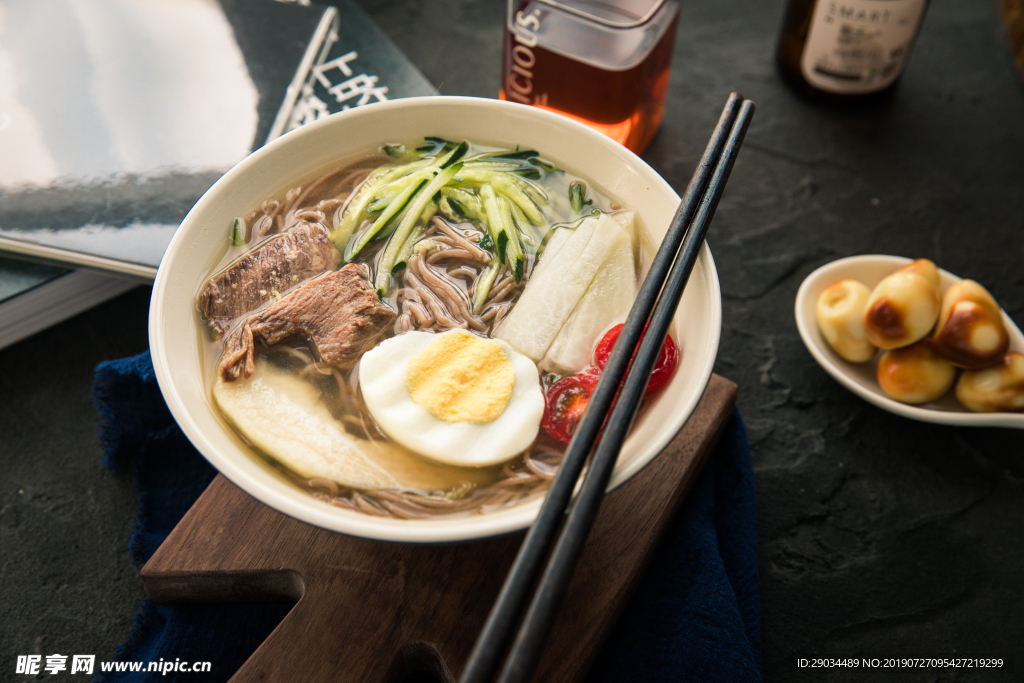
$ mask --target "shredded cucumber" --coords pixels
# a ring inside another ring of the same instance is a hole
[[[547,206],[549,203],[549,195],[544,189],[536,184],[516,175],[510,174],[505,176],[508,181],[518,187],[536,203],[540,206]]]
[[[246,228],[244,219],[241,217],[237,217],[232,220],[231,232],[232,242],[233,246],[238,247],[245,246],[246,242],[245,231]]]
[[[465,216],[463,209],[457,202],[446,197],[442,197],[438,203],[439,211],[445,216],[451,220],[457,222],[464,220]],[[458,209],[454,208],[458,205]]]
[[[539,158],[539,153],[535,150],[520,150],[507,150],[480,154],[472,158],[472,160],[502,161],[515,160],[522,163],[521,168],[523,172],[535,171],[525,164],[535,167],[549,173],[558,172],[558,169],[549,163]]]
[[[498,259],[494,258],[480,276],[477,280],[474,292],[473,314],[479,315],[485,304],[491,288],[502,266],[502,262]]]
[[[480,192],[486,214],[488,231],[493,242],[496,255],[500,261],[504,261],[506,248],[509,241],[508,233],[511,227],[506,225],[497,200],[497,196],[490,185],[485,184],[481,187]]]
[[[506,262],[513,274],[517,283],[521,280],[524,267],[524,259],[511,211],[511,203],[505,198],[497,195],[489,184],[483,186],[480,191],[488,221],[488,228],[495,245],[495,249],[498,259]]]
[[[454,142],[437,136],[427,136],[423,139],[436,144],[440,144],[444,146],[453,146],[456,144]]]
[[[532,247],[536,247],[539,243],[540,235],[537,234],[534,227],[521,210],[515,203],[511,203],[512,214],[516,225],[518,228],[523,243]]]
[[[412,248],[412,252],[415,254],[421,254],[441,250],[444,246],[431,239],[424,240],[421,240],[415,243]]]
[[[393,189],[395,190],[377,196],[364,208],[364,212],[368,214],[378,213],[386,208],[402,189]]]
[[[490,183],[496,191],[506,197],[521,210],[533,225],[538,226],[542,225],[546,222],[543,213],[537,205],[516,183],[511,180],[514,176],[502,173],[496,173]]]
[[[509,228],[508,232],[509,240],[506,249],[506,261],[513,273],[514,279],[517,284],[521,281],[524,271],[525,261],[522,249],[519,230],[515,227],[515,220],[512,213],[512,204],[505,196],[498,196],[498,204],[504,221]]]
[[[422,220],[417,222],[417,226],[406,240],[399,253],[395,264],[392,268],[392,274],[395,274],[406,267],[409,259],[414,252],[416,247],[421,243],[421,239],[426,231],[427,226],[438,210],[438,205],[435,201],[431,203],[421,216]],[[436,245],[430,240],[426,241]]]
[[[345,254],[345,261],[351,261],[399,212],[403,210],[410,201],[430,178],[436,176],[436,169],[427,169],[414,182],[410,183],[400,192],[396,195],[371,226],[360,235],[359,239],[350,242]]]
[[[452,179],[462,167],[462,163],[458,162],[441,171],[423,188],[418,191],[410,203],[406,213],[387,245],[379,265],[376,286],[380,297],[385,297],[390,289],[391,273],[397,262],[399,254],[405,242],[409,237],[418,220],[433,200],[433,196]]]
[[[570,207],[573,212],[579,215],[586,213],[593,213],[593,211],[589,212],[585,211],[585,207],[590,206],[594,203],[587,195],[587,185],[583,182],[578,180],[572,182],[569,187],[569,193]]]
[[[491,182],[497,174],[501,173],[506,174],[511,174],[515,172],[515,168],[499,167],[490,168],[481,166],[468,166],[459,174],[460,182],[469,185],[480,185]]]
[[[505,159],[532,160],[539,156],[539,152],[535,150],[505,150],[503,151],[491,152],[478,155],[473,159]]]
[[[395,265],[391,268],[391,274],[395,275],[407,266],[409,258],[412,256],[415,244],[423,235],[425,227],[421,225],[416,227],[411,235],[407,239],[398,254]]]
[[[481,221],[486,221],[486,216],[485,211],[482,203],[479,197],[475,194],[460,188],[452,187],[446,187],[441,190],[442,197],[449,199],[449,203],[454,202],[456,203],[451,205],[464,217]]]
[[[513,162],[484,160],[486,161],[468,160],[466,164],[465,172],[514,172],[524,167],[521,163]]]
[[[423,237],[427,222],[439,211],[454,222],[470,223],[486,232],[479,246],[493,253],[491,261],[477,282],[474,307],[479,312],[502,265],[507,265],[517,282],[521,282],[525,267],[524,245],[531,253],[541,248],[550,228],[549,219],[569,213],[584,214],[592,203],[586,196],[586,187],[574,182],[567,196],[562,190],[553,197],[542,187],[528,179],[560,171],[541,159],[536,150],[503,150],[466,157],[470,150],[468,142],[456,142],[430,136],[413,152],[400,145],[384,145],[383,151],[397,160],[410,162],[382,166],[369,175],[338,215],[331,238],[348,262],[359,255],[371,242],[388,239],[378,262],[375,286],[382,297],[387,295],[394,275],[406,266],[413,253],[440,247]],[[414,159],[419,152],[424,158]]]
[[[362,222],[362,215],[366,207],[376,195],[377,188],[404,175],[426,167],[431,163],[430,158],[396,166],[382,166],[371,173],[348,203],[343,214],[341,222],[335,225],[330,238],[338,250],[344,253],[353,234]]]
[[[439,159],[438,158],[437,164],[441,169],[445,169],[457,162],[463,157],[468,150],[468,143],[464,141],[457,146]]]

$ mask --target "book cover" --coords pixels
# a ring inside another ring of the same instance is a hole
[[[0,350],[57,323],[138,286],[138,282],[92,271],[72,270],[0,258]]]
[[[4,305],[22,294],[50,283],[58,279],[70,271],[61,268],[0,258],[0,312]]]
[[[150,3],[145,0],[2,0],[0,31],[0,250],[15,256],[151,279],[178,224],[195,202],[218,177],[266,140],[333,112],[397,97],[437,94],[433,87],[358,6],[346,0],[333,7],[310,7],[264,0],[197,0],[187,3]]]

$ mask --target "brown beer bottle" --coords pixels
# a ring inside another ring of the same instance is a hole
[[[790,0],[779,41],[777,59],[783,77],[799,91],[817,99],[844,103],[873,100],[890,93],[903,71],[922,21],[929,0]]]

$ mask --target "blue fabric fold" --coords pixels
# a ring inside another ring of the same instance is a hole
[[[588,680],[592,683],[635,681],[674,681],[700,683],[755,683],[762,680],[761,667],[755,497],[749,445],[738,410],[651,560],[645,576],[603,648]],[[103,464],[113,472],[131,468],[139,496],[139,513],[128,545],[132,563],[141,568],[217,473],[182,435],[161,397],[148,352],[129,358],[101,363],[95,370],[94,400],[101,419],[100,438],[104,454]],[[210,673],[101,672],[98,680],[108,683],[171,681],[227,681],[292,608],[290,603],[257,603],[238,605],[157,605],[144,599],[130,634],[117,651],[118,662],[207,661],[212,664]]]

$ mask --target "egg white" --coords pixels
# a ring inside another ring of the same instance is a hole
[[[361,358],[358,371],[360,388],[370,414],[388,436],[420,455],[451,465],[479,467],[504,462],[525,450],[536,438],[544,408],[544,400],[536,365],[502,340],[489,340],[500,345],[512,364],[515,379],[512,395],[504,412],[490,423],[476,424],[469,422],[452,423],[438,420],[424,407],[412,400],[407,387],[407,370],[411,357],[442,335],[412,331],[384,341]]]

